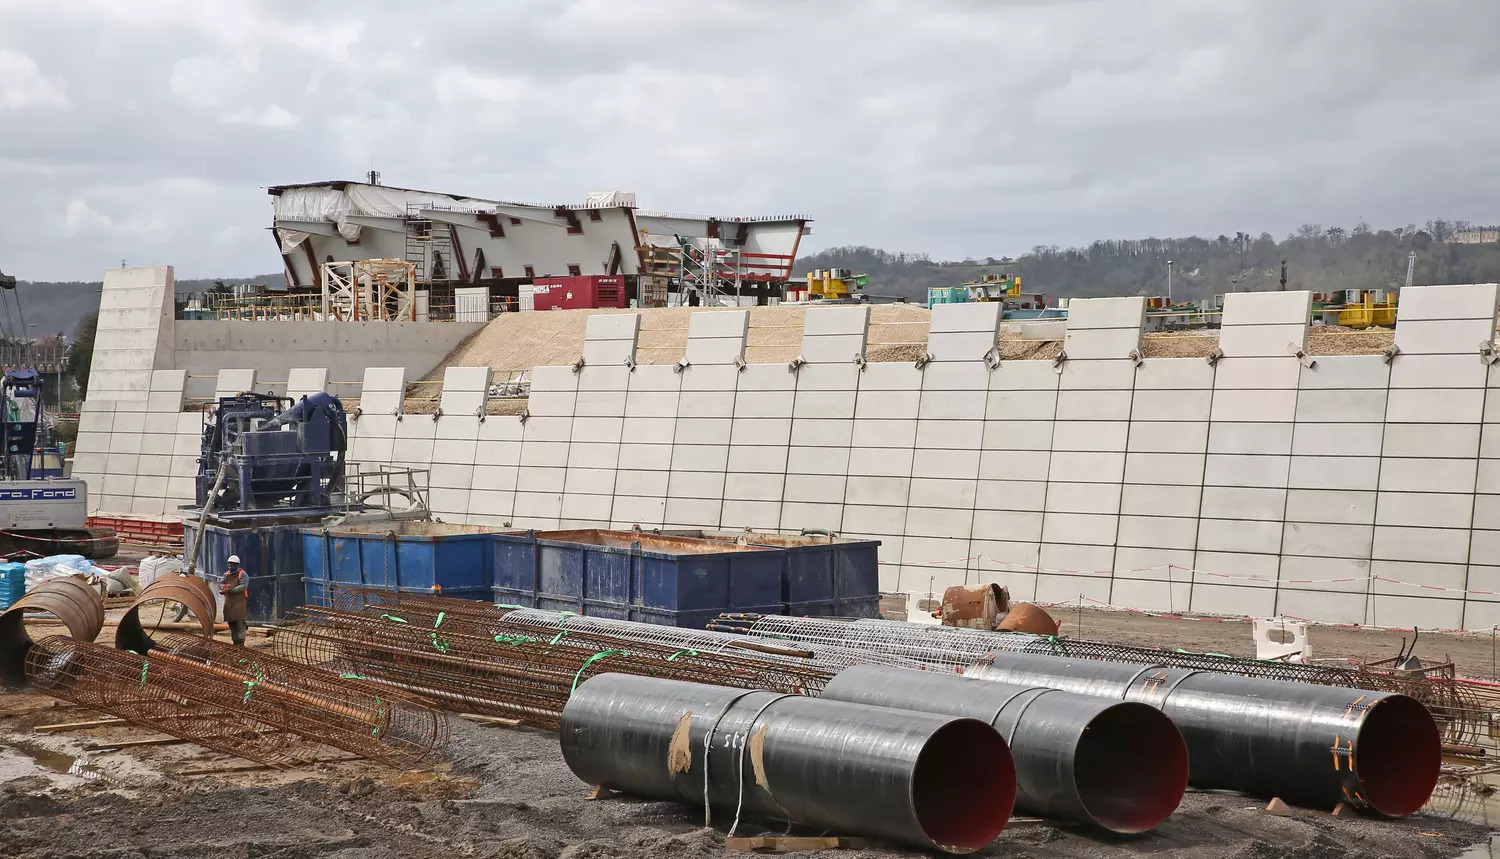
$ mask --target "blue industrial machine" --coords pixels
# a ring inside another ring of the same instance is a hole
[[[347,416],[339,398],[320,392],[297,400],[252,392],[221,398],[204,425],[196,487],[196,509],[184,517],[186,547],[184,571],[190,575],[199,570],[210,583],[221,582],[230,556],[238,556],[247,576],[248,619],[253,622],[276,621],[304,602],[300,530],[338,514],[361,509],[360,503],[346,499]]]
[[[283,511],[307,515],[331,512],[341,508],[338,498],[344,492],[347,424],[342,402],[336,397],[322,392],[297,400],[265,394],[245,393],[220,399],[216,410],[204,427],[195,503],[223,518],[247,513]]]

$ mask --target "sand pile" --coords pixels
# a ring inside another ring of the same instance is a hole
[[[1394,329],[1388,328],[1351,329],[1344,326],[1323,326],[1310,329],[1308,341],[1308,354],[1322,356],[1379,354],[1394,343]]]
[[[491,366],[499,380],[536,367],[570,365],[581,356],[587,317],[595,313],[642,312],[637,358],[639,364],[672,364],[685,356],[690,314],[697,312],[722,312],[704,308],[670,308],[646,310],[570,310],[504,314],[454,349],[424,380],[439,380],[447,366]],[[926,354],[931,311],[911,304],[873,304],[866,357],[870,362],[914,362]],[[745,359],[751,364],[790,363],[800,352],[805,306],[751,307]],[[1311,328],[1308,348],[1311,355],[1345,355],[1378,354],[1393,343],[1394,330],[1387,328],[1352,330],[1338,325]],[[1217,347],[1218,331],[1147,332],[1143,339],[1144,357],[1207,357]],[[1061,340],[1026,340],[1008,326],[999,339],[1002,360],[1052,360],[1063,349]]]
[[[499,377],[541,366],[571,365],[581,355],[588,316],[598,313],[642,312],[636,359],[639,364],[673,364],[685,356],[690,315],[696,312],[723,312],[710,308],[669,308],[645,310],[564,310],[501,315],[476,334],[459,345],[425,379],[439,379],[447,366],[491,366]],[[924,353],[931,311],[909,303],[872,305],[868,354],[869,360],[914,360]],[[750,311],[750,329],[747,337],[746,360],[750,363],[780,363],[793,361],[800,352],[805,307],[791,306],[745,308]]]
[[[1172,331],[1170,332],[1152,332],[1144,335],[1142,346],[1143,357],[1152,358],[1189,358],[1194,357],[1207,358],[1218,345],[1218,331]]]

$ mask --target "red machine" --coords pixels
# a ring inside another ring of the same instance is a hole
[[[596,308],[624,308],[628,306],[624,277],[619,275],[601,276],[590,276],[539,277],[533,280],[534,310]]]

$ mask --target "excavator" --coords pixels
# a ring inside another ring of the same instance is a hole
[[[43,399],[44,379],[33,368],[7,368],[0,380],[0,556],[26,551],[39,555],[74,554],[97,560],[112,558],[118,550],[118,539],[113,530],[87,528],[87,485],[83,480],[64,477],[63,452],[55,437],[54,428],[47,423]],[[0,290],[15,290],[17,280],[0,272]]]

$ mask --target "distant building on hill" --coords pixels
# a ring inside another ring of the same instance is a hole
[[[1468,244],[1500,243],[1500,226],[1486,226],[1457,231],[1447,240],[1449,243]]]

